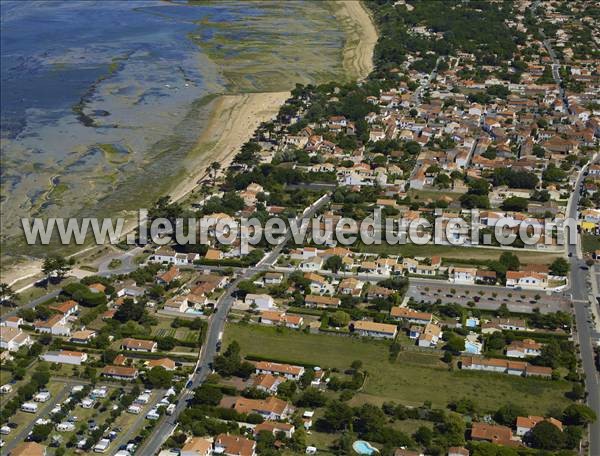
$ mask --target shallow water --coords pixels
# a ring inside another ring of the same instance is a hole
[[[243,90],[280,90],[292,88],[295,82],[314,82],[340,74],[344,36],[324,2],[170,2],[145,0],[125,2],[109,1],[6,1],[1,3],[1,129],[2,241],[4,253],[11,251],[20,227],[19,216],[45,216],[104,215],[146,204],[168,188],[172,181],[186,166],[186,155],[199,136],[209,114],[206,107],[212,94]]]

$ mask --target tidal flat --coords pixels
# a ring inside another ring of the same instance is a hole
[[[76,2],[60,2],[31,11],[17,2],[2,2],[3,37],[2,74],[3,79],[2,136],[2,257],[4,265],[10,256],[47,254],[48,248],[23,244],[20,217],[118,216],[148,205],[181,183],[197,167],[202,166],[201,154],[211,150],[210,144],[199,144],[199,139],[215,113],[220,96],[243,93],[287,91],[297,83],[317,83],[330,80],[344,81],[354,76],[344,71],[343,56],[348,37],[330,2],[227,1],[218,3],[145,1],[125,4]],[[27,26],[34,22],[43,24],[35,29]],[[15,37],[24,29],[31,33]]]

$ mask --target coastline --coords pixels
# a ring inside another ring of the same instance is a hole
[[[217,96],[212,104],[208,123],[203,129],[194,148],[188,154],[189,172],[185,173],[167,194],[175,201],[180,201],[189,196],[199,186],[198,181],[206,176],[211,163],[216,161],[221,164],[221,173],[227,168],[242,145],[252,137],[257,127],[274,116],[290,95],[289,91],[277,92],[252,92],[236,94],[225,94]],[[334,15],[341,24],[346,34],[343,52],[343,67],[349,80],[362,80],[368,76],[373,68],[373,52],[377,37],[377,31],[365,6],[358,0],[332,0],[330,4]],[[29,258],[3,268],[1,272],[1,281],[10,285],[28,279],[36,280],[40,278],[42,261],[36,258]],[[135,216],[123,226],[121,239],[134,230],[138,222]],[[74,258],[95,250],[96,246],[87,246],[67,257]]]
[[[344,47],[343,56],[343,66],[347,74],[350,74],[352,79],[359,80],[363,80],[374,70],[374,50],[378,37],[377,30],[369,12],[360,0],[336,0],[332,2],[334,9],[334,14],[338,20],[346,30],[347,41]]]

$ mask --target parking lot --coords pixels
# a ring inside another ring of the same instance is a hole
[[[542,291],[510,289],[498,286],[471,285],[453,284],[440,281],[424,279],[415,279],[411,278],[407,296],[418,302],[434,303],[439,300],[444,304],[455,303],[465,306],[470,306],[484,310],[496,310],[504,303],[511,312],[532,313],[536,308],[542,313],[550,313],[560,311],[568,311],[570,306],[568,295],[561,293],[549,293]]]

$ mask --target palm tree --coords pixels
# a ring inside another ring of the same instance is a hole
[[[221,164],[218,162],[212,162],[209,168],[209,172],[211,175],[213,179],[213,185],[215,185],[217,172],[220,168],[221,170]]]

